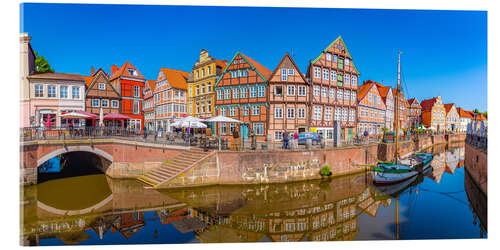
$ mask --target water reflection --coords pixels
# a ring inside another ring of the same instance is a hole
[[[427,174],[390,187],[376,187],[372,185],[371,175],[363,173],[331,179],[286,184],[246,186],[209,187],[158,191],[144,188],[140,183],[130,180],[114,180],[101,175],[94,175],[49,181],[36,186],[24,189],[22,233],[25,245],[121,244],[128,244],[210,242],[312,241],[394,239],[469,238],[486,237],[486,198],[481,196],[467,178],[463,166],[463,144],[452,147],[436,147],[427,150],[434,153],[433,169]]]

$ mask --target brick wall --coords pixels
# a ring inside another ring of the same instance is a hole
[[[483,192],[487,195],[487,177],[488,173],[487,169],[488,165],[487,160],[487,153],[481,150],[466,143],[465,146],[465,168],[471,176],[475,183],[480,187]]]

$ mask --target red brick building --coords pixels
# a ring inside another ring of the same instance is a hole
[[[114,88],[120,93],[121,97],[120,113],[131,118],[125,122],[125,127],[129,128],[133,128],[138,130],[142,130],[144,123],[144,114],[142,106],[143,104],[143,90],[146,80],[138,70],[129,62],[127,62],[119,68],[115,65],[111,65],[111,74],[110,81]]]
[[[226,135],[230,135],[233,129],[238,130],[243,138],[247,139],[251,131],[257,136],[257,140],[261,141],[265,140],[268,130],[268,115],[269,109],[268,105],[269,101],[268,81],[272,73],[271,71],[251,58],[238,51],[227,66],[215,85],[216,95],[216,100],[215,102],[217,115],[221,115],[237,119],[244,122],[238,126],[235,124],[218,123],[217,134]]]
[[[365,81],[363,85],[360,86],[357,93],[358,105],[358,109],[357,120],[358,120],[357,127],[358,134],[363,135],[366,131],[369,136],[374,136],[378,134],[382,133],[382,129],[385,125],[385,116],[386,108],[385,104],[382,100],[379,90],[375,82],[371,81]]]
[[[360,73],[355,66],[352,58],[342,38],[340,36],[324,49],[315,59],[311,60],[308,69],[306,76],[311,82],[311,106],[309,123],[311,127],[310,131],[317,131],[326,134],[327,138],[333,138],[333,129],[334,121],[339,121],[341,129],[341,137],[345,140],[349,140],[355,136],[356,120],[358,78]]]
[[[268,130],[268,134],[272,136],[273,140],[281,140],[284,132],[298,133],[307,131],[309,126],[308,122],[309,112],[309,91],[310,93],[309,83],[289,54],[287,53],[274,70],[269,80],[269,106],[268,119],[269,123]]]
[[[104,115],[112,113],[120,113],[120,102],[121,98],[119,93],[110,82],[107,74],[101,69],[94,71],[94,68],[92,66],[90,76],[81,76],[86,80],[85,101],[85,108],[86,112],[92,113],[98,116],[100,115],[100,110],[102,109]],[[119,121],[107,121],[103,123],[107,126],[119,126],[121,125]]]
[[[144,127],[150,130],[154,130],[155,128],[155,110],[154,97],[153,93],[155,89],[156,84],[156,80],[147,80],[143,91],[144,99],[143,103],[144,119]]]

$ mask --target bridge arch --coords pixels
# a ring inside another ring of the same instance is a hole
[[[113,198],[113,194],[110,194],[104,199],[97,203],[92,206],[85,208],[77,210],[69,210],[59,209],[52,206],[46,204],[40,201],[37,201],[37,206],[42,209],[53,214],[62,215],[76,215],[87,214],[96,210],[97,210],[110,202]]]
[[[37,160],[37,167],[41,166],[43,163],[50,159],[54,157],[65,153],[81,151],[82,152],[89,152],[98,155],[111,162],[113,162],[113,156],[107,152],[96,147],[86,146],[81,145],[79,146],[68,146],[62,147],[52,151],[52,152],[48,153],[41,157]]]

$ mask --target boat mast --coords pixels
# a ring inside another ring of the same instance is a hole
[[[397,161],[399,154],[398,150],[399,142],[399,107],[400,79],[400,56],[402,53],[400,50],[398,53],[398,63],[397,82],[396,96],[395,109],[395,117],[396,137],[396,145],[394,158],[394,162],[398,162]]]

